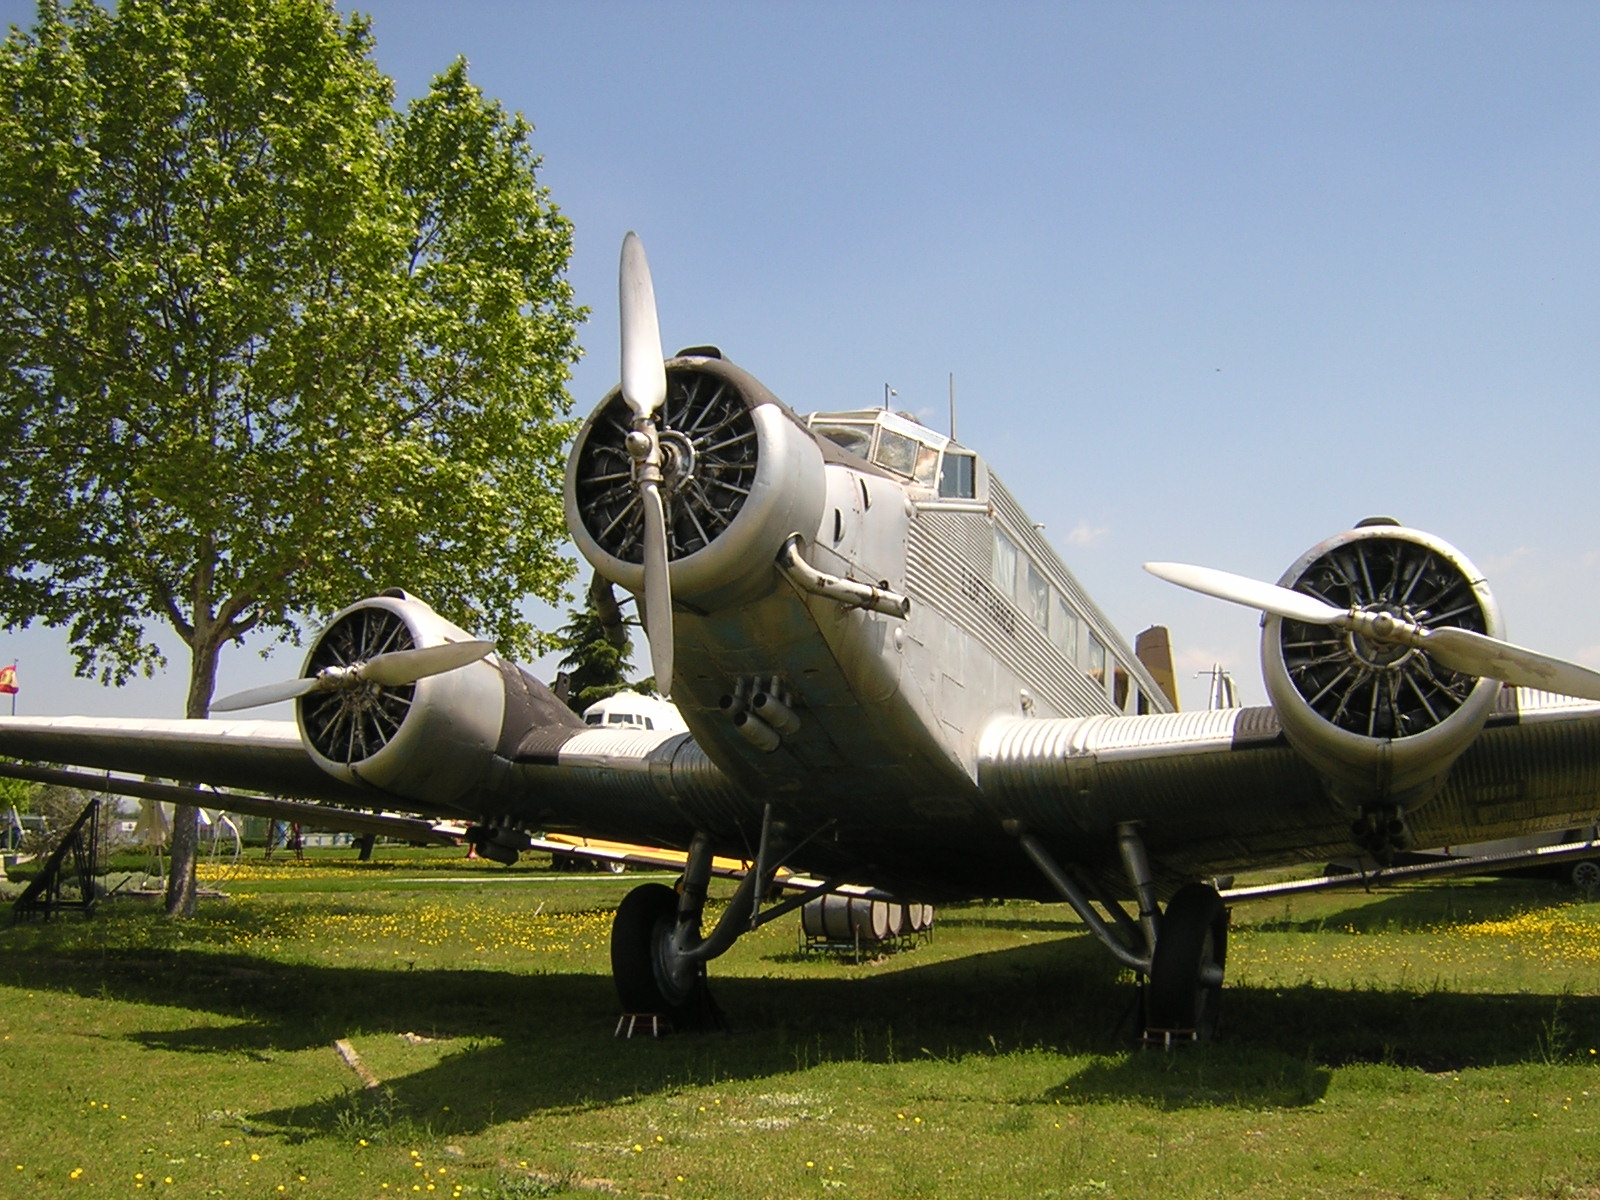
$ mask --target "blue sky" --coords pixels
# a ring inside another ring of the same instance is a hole
[[[1254,703],[1262,700],[1252,615],[1163,585],[1138,569],[1148,559],[1191,560],[1272,580],[1306,548],[1371,513],[1389,513],[1453,541],[1488,573],[1515,640],[1599,667],[1600,524],[1595,477],[1600,400],[1600,7],[1590,4],[651,4],[395,2],[360,5],[373,16],[377,59],[407,98],[459,53],[480,86],[533,121],[544,181],[577,228],[572,282],[592,313],[572,391],[583,413],[616,379],[615,263],[622,232],[637,228],[650,252],[667,348],[714,341],[798,410],[874,405],[892,384],[901,404],[943,429],[949,374],[954,372],[960,438],[986,456],[1127,637],[1153,621],[1170,625],[1183,675],[1222,661]],[[0,639],[0,660],[21,660],[21,713],[180,714],[183,647],[169,637],[173,676],[113,692],[73,679],[61,637],[35,630]],[[294,673],[300,653],[286,648],[265,664],[250,650],[225,652],[218,694]],[[0,20],[30,22],[32,5],[0,0]],[[1203,683],[1185,680],[1186,704],[1202,702]]]

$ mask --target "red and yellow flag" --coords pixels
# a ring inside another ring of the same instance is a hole
[[[17,694],[19,690],[16,674],[16,664],[0,667],[0,694]]]

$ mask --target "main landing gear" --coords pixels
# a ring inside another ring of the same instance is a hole
[[[1160,930],[1151,959],[1146,995],[1146,1033],[1191,1031],[1193,1040],[1209,1041],[1216,1031],[1226,954],[1228,912],[1216,890],[1205,883],[1189,883],[1171,898],[1160,922]]]
[[[758,855],[709,936],[702,936],[701,928],[712,864],[712,842],[706,834],[696,834],[690,845],[679,890],[652,883],[639,885],[626,895],[613,918],[611,942],[612,974],[624,1014],[665,1017],[678,1029],[721,1028],[724,1023],[706,985],[706,963],[729,950],[738,937],[837,887],[844,879],[827,880],[822,887],[761,910],[760,903],[781,864],[774,849],[769,808],[764,820]]]
[[[1059,865],[1035,836],[1020,829],[1013,830],[1024,850],[1111,954],[1142,977],[1141,1033],[1144,1043],[1168,1045],[1175,1041],[1208,1041],[1216,1032],[1226,956],[1228,911],[1216,889],[1204,883],[1189,883],[1173,894],[1163,914],[1157,903],[1153,877],[1137,826],[1125,823],[1118,828],[1119,850],[1140,906],[1137,922],[1117,902],[1096,894],[1095,898],[1111,914],[1115,929],[1095,909],[1083,887]]]

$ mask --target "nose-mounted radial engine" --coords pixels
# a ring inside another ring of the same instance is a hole
[[[1170,582],[1263,611],[1262,664],[1269,696],[1289,743],[1321,774],[1330,794],[1351,816],[1353,840],[1383,863],[1412,842],[1407,818],[1441,788],[1452,765],[1481,731],[1504,683],[1600,700],[1600,673],[1503,641],[1500,613],[1482,575],[1462,553],[1437,537],[1376,517],[1313,547],[1273,585],[1208,568],[1170,563],[1147,563],[1145,569]]]
[[[622,369],[620,386],[607,396],[580,430],[569,461],[565,490],[567,523],[581,552],[602,576],[640,596],[659,690],[669,692],[672,675],[672,607],[674,599],[706,612],[746,601],[776,578],[770,567],[792,532],[812,533],[822,517],[826,487],[822,455],[812,435],[759,381],[709,348],[693,349],[663,363],[648,267],[638,238],[630,232],[624,242],[621,267]]]

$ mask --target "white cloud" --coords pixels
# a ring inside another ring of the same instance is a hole
[[[1080,520],[1065,536],[1064,540],[1065,544],[1082,548],[1091,547],[1103,539],[1110,531],[1108,527],[1099,527],[1091,526],[1087,520]]]

